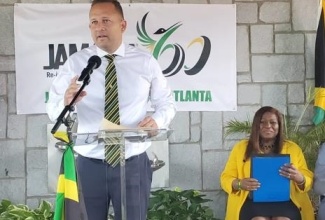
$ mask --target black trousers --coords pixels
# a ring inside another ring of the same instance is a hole
[[[121,198],[120,175],[120,166],[112,167],[104,161],[85,157],[78,155],[77,160],[78,177],[81,184],[87,213],[89,220],[107,220],[109,206],[111,201],[113,206],[114,212],[115,220],[121,220]],[[125,172],[126,174],[126,200],[127,220],[145,220],[148,207],[152,177],[152,171],[147,154],[143,153],[132,157],[126,160]]]

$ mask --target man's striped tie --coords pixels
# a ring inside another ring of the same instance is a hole
[[[116,70],[114,62],[115,55],[107,55],[104,57],[108,59],[108,65],[106,69],[105,76],[105,108],[104,115],[106,119],[116,124],[120,124],[118,93]],[[105,145],[105,159],[107,163],[114,167],[119,163],[120,155],[120,151],[119,138],[106,138],[105,141],[107,145]]]

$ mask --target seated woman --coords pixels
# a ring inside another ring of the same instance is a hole
[[[233,147],[220,179],[222,188],[228,195],[226,215],[226,220],[314,220],[313,208],[307,192],[311,189],[313,180],[313,174],[308,168],[304,156],[300,147],[292,141],[284,140],[284,133],[283,116],[279,111],[272,107],[266,106],[259,109],[255,114],[250,135],[249,140],[241,140]],[[251,163],[251,157],[255,154],[290,154],[290,163],[282,166],[279,170],[280,175],[290,180],[290,200],[285,202],[253,202],[248,195],[252,191],[257,190],[260,186],[259,180],[250,177]]]

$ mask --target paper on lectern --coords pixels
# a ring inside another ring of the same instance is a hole
[[[102,122],[101,120],[100,130],[106,131],[104,130],[110,130],[119,131],[128,132],[128,141],[135,142],[140,142],[139,139],[140,141],[139,137],[147,137],[148,135],[151,136],[151,137],[156,135],[156,132],[149,132],[144,130],[147,129],[151,130],[151,128],[131,128],[113,123],[110,121],[104,118],[103,118]],[[148,143],[150,142],[148,141],[147,141]],[[139,134],[141,133],[142,135]]]
[[[103,118],[101,122],[100,129],[98,130],[140,130],[138,129],[147,130],[151,130],[154,128],[146,127],[142,127],[132,128],[120,125],[113,123],[105,118]]]
[[[124,126],[113,123],[105,118],[103,118],[103,119],[100,126],[100,130],[118,130],[129,129],[129,128]]]

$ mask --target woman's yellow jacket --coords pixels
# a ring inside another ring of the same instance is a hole
[[[226,215],[226,220],[239,220],[239,214],[242,206],[247,197],[249,192],[245,190],[233,191],[232,186],[233,179],[241,179],[250,177],[251,160],[244,161],[244,157],[248,141],[249,140],[243,140],[236,143],[231,152],[220,179],[222,188],[228,195]],[[300,190],[298,186],[292,181],[290,181],[290,198],[300,211],[303,220],[314,220],[314,211],[307,192],[311,189],[313,182],[313,173],[308,168],[301,148],[293,142],[289,141],[285,141],[281,154],[290,154],[291,163],[304,175],[306,181],[304,190]]]

